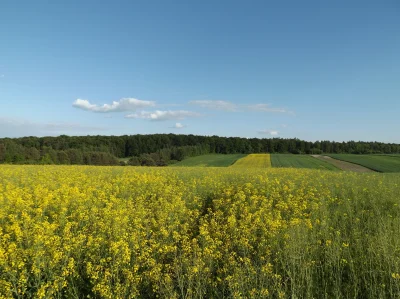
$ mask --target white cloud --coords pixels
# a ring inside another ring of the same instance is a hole
[[[145,101],[132,98],[124,98],[117,101],[113,101],[112,104],[106,104],[100,105],[92,104],[87,100],[81,99],[77,99],[73,104],[74,107],[88,111],[103,113],[112,112],[136,111],[138,109],[155,106],[155,102],[151,101]]]
[[[106,131],[109,129],[104,127],[82,125],[77,123],[55,122],[36,122],[23,119],[17,119],[5,117],[0,117],[0,137],[13,137],[34,136],[38,136],[59,135],[64,134],[81,135],[82,133],[87,134],[98,134],[99,131]]]
[[[262,112],[283,113],[293,113],[283,108],[278,108],[272,107],[268,104],[254,104],[250,105],[244,104],[235,104],[231,102],[225,101],[202,100],[196,100],[194,101],[190,101],[189,104],[197,105],[203,108],[206,108],[214,110],[219,110],[235,112],[236,111],[253,111]]]
[[[250,110],[262,112],[278,112],[282,113],[289,112],[285,109],[281,108],[273,108],[268,104],[257,104],[253,105],[249,105],[246,107]]]
[[[237,109],[237,105],[233,103],[227,101],[223,101],[219,100],[220,101],[206,100],[193,100],[195,101],[190,101],[189,104],[200,106],[200,107],[205,108],[216,110],[232,111],[236,111]]]
[[[180,129],[186,127],[181,123],[176,123],[174,127],[175,128]]]
[[[175,119],[179,120],[184,119],[190,117],[197,117],[202,115],[200,114],[195,112],[183,110],[172,111],[170,110],[166,111],[162,111],[158,110],[153,112],[142,111],[138,113],[127,115],[124,117],[127,118],[146,119],[154,121],[162,121]]]
[[[59,132],[66,131],[73,131],[77,130],[92,131],[104,131],[108,130],[102,127],[94,126],[86,126],[76,123],[46,123],[44,124],[35,124],[38,126],[48,131],[61,131]]]
[[[259,130],[258,133],[261,134],[269,135],[273,136],[277,136],[279,133],[278,131],[274,130]]]

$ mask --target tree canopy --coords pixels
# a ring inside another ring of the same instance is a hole
[[[295,138],[290,139],[276,138],[248,138],[168,134],[154,134],[150,135],[98,136],[71,136],[63,135],[56,137],[38,137],[0,138],[0,163],[33,164],[76,164],[99,165],[120,165],[118,158],[128,158],[137,157],[131,164],[150,165],[166,165],[172,161],[185,159],[185,157],[211,153],[228,154],[242,153],[242,154],[267,152],[272,153],[312,154],[329,153],[374,154],[387,154],[400,153],[400,144],[375,142],[350,141],[346,142],[322,141],[309,142]]]

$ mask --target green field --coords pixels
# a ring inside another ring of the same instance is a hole
[[[233,164],[237,160],[246,156],[246,154],[211,154],[207,155],[203,155],[194,157],[191,157],[177,163],[170,165],[172,167],[227,167]]]
[[[272,167],[281,167],[300,168],[323,169],[328,170],[339,171],[339,169],[327,162],[319,160],[310,156],[306,155],[281,154],[271,154],[271,161]]]
[[[399,156],[385,155],[367,155],[345,154],[327,154],[329,156],[336,159],[358,164],[376,171],[381,172],[400,172],[400,161]]]
[[[381,156],[386,156],[400,158],[400,154],[377,154]]]

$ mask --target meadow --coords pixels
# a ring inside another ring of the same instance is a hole
[[[323,161],[317,159],[311,156],[307,155],[280,154],[272,154],[271,159],[272,167],[282,167],[286,168],[290,167],[295,168],[301,168],[322,169],[329,170],[338,171],[339,169],[330,163]]]
[[[328,154],[326,155],[336,159],[345,161],[357,164],[379,172],[400,172],[400,155],[363,155],[341,154]]]
[[[373,173],[363,174],[302,169],[265,169],[180,167],[172,168],[67,166],[13,166],[1,165],[0,170],[0,298],[270,298],[397,298],[400,292],[400,175]]]
[[[175,167],[227,167],[231,165],[237,161],[237,160],[242,158],[246,156],[246,154],[207,154],[209,155],[204,155],[192,157],[187,158],[177,163],[169,165]]]

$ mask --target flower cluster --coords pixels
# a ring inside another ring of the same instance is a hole
[[[312,170],[231,168],[162,168],[66,166],[4,166],[0,167],[0,298],[240,298],[263,298],[326,297],[383,298],[396,297],[400,291],[400,241],[399,175],[336,173]]]

